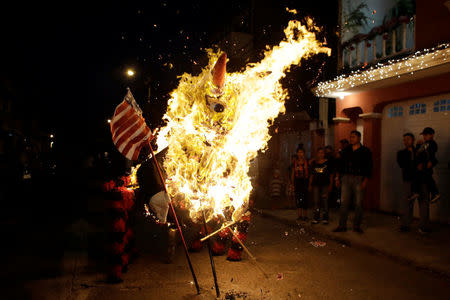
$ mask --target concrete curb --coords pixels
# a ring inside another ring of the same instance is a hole
[[[325,232],[321,230],[317,230],[311,223],[303,223],[301,226],[307,230],[321,237],[336,241],[344,245],[352,247],[356,249],[360,249],[370,253],[384,256],[399,263],[411,266],[418,270],[426,271],[431,272],[444,277],[448,280],[450,280],[450,272],[447,270],[423,264],[412,259],[397,255],[386,250],[377,248],[366,244],[355,241],[353,241],[349,238],[336,236],[336,235],[331,233]],[[294,227],[298,227],[299,225],[295,220],[291,220],[268,213],[261,210],[253,210],[253,212],[259,214],[264,217],[268,218],[283,224]]]

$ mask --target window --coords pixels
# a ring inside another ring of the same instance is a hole
[[[450,99],[444,99],[442,100],[441,100],[434,102],[433,112],[439,112],[450,111]]]
[[[426,104],[422,103],[417,103],[410,106],[409,114],[411,115],[415,115],[424,114],[426,113]]]
[[[402,117],[403,115],[403,107],[399,106],[396,106],[389,108],[388,112],[388,116],[389,118],[396,117]]]

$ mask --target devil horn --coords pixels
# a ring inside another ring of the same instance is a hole
[[[222,53],[222,54],[217,61],[212,71],[213,79],[213,84],[218,88],[222,88],[224,84],[225,80],[226,66],[227,57],[226,53]]]

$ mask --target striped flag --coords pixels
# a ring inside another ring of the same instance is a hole
[[[110,126],[113,142],[120,153],[130,160],[137,160],[140,151],[143,145],[153,138],[152,131],[148,128],[142,115],[142,111],[136,102],[129,88],[128,91],[124,99],[116,108],[113,116],[111,120]]]

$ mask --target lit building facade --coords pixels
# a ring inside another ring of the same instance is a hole
[[[404,193],[401,187],[401,173],[396,161],[396,152],[403,148],[402,137],[404,133],[411,132],[419,139],[421,130],[425,127],[432,127],[436,130],[435,139],[440,147],[437,156],[439,161],[434,174],[443,199],[431,207],[430,215],[432,220],[448,223],[450,219],[450,185],[450,71],[450,1],[440,0],[418,1],[384,1],[353,1],[341,0],[339,12],[342,32],[338,53],[339,57],[338,67],[341,75],[329,81],[319,83],[313,90],[322,102],[332,97],[336,99],[336,116],[333,120],[335,146],[339,149],[339,141],[344,138],[348,138],[351,130],[359,130],[363,137],[363,144],[371,148],[374,159],[374,173],[369,185],[365,201],[365,208],[390,212],[401,212],[401,205],[400,201],[404,201]],[[365,16],[356,22],[353,18],[363,12]]]

